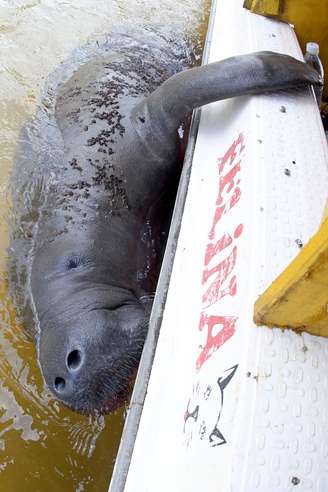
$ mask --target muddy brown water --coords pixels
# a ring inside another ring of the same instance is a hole
[[[96,0],[0,0],[0,380],[0,490],[4,492],[107,491],[121,435],[126,409],[122,408],[111,415],[87,417],[76,414],[57,402],[44,385],[36,359],[35,348],[17,322],[14,309],[7,290],[6,264],[11,211],[8,179],[14,160],[18,134],[25,122],[34,114],[39,103],[40,92],[48,75],[64,60],[68,58],[73,49],[108,33],[116,26],[135,23],[155,25],[165,23],[175,30],[178,35],[187,33],[195,42],[203,44],[210,5],[210,0]]]

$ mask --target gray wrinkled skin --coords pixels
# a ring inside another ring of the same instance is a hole
[[[141,355],[160,266],[179,172],[177,128],[193,108],[220,99],[318,83],[318,76],[305,65],[287,56],[265,52],[237,57],[202,67],[184,70],[192,62],[186,43],[173,41],[158,33],[145,29],[123,34],[118,32],[109,39],[81,49],[49,79],[39,113],[22,131],[13,181],[13,195],[16,220],[11,245],[11,273],[16,299],[38,347],[39,362],[46,383],[59,400],[81,413],[108,412],[120,405],[126,396]]]

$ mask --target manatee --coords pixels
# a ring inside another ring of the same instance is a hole
[[[239,96],[277,91],[320,83],[318,74],[305,64],[287,55],[269,52],[257,52],[191,68],[192,58],[188,52],[188,46],[153,30],[141,29],[125,33],[119,32],[77,51],[48,79],[38,113],[22,130],[12,179],[14,220],[10,256],[12,280],[24,318],[36,343],[38,360],[45,382],[58,400],[80,413],[111,412],[125,400],[142,353],[180,172],[178,128],[187,120],[193,109],[212,102]]]

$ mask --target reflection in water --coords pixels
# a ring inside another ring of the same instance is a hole
[[[34,115],[39,104],[39,96],[46,78],[76,47],[110,32],[115,25],[128,23],[161,24],[162,20],[179,35],[188,32],[195,44],[201,40],[209,4],[208,0],[182,0],[178,3],[172,0],[88,0],[0,0],[0,380],[0,489],[7,492],[80,491],[106,491],[121,434],[125,408],[111,415],[87,417],[76,414],[55,401],[43,383],[36,360],[35,347],[18,323],[7,288],[6,275],[6,250],[8,246],[8,229],[11,222],[10,199],[7,183],[9,174],[14,158],[18,133],[26,121]]]

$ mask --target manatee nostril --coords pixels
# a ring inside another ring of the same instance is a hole
[[[76,370],[81,364],[82,360],[82,356],[81,351],[77,350],[74,350],[70,352],[67,357],[67,366],[69,370]]]
[[[60,393],[64,391],[66,384],[65,379],[61,377],[56,377],[55,380],[54,384],[56,391]]]

